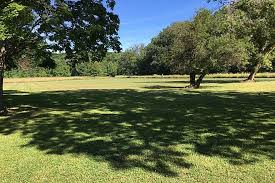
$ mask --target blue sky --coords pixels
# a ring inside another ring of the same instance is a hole
[[[172,23],[178,21],[190,20],[194,15],[200,8],[206,8],[214,10],[217,9],[217,5],[213,4],[209,4],[206,0],[117,0],[116,12],[119,16],[121,21],[120,34],[121,41],[123,49],[126,49],[136,44],[142,44],[140,43],[148,44],[152,38],[158,34],[159,32]]]

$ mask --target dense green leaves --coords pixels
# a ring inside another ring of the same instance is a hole
[[[22,30],[19,29],[23,28],[26,24],[29,24],[31,19],[31,16],[28,12],[25,6],[21,5],[17,3],[14,2],[9,4],[0,11],[0,41],[3,41],[12,37],[13,36],[19,34],[17,33],[21,33],[22,35]]]
[[[172,57],[172,47],[178,28],[177,24],[175,24],[163,30],[159,35],[152,39],[151,43],[145,48],[144,54],[142,59],[139,64],[141,74],[170,74],[172,71],[171,63]]]
[[[275,47],[275,0],[239,0],[237,1],[231,1],[230,0],[231,4],[224,6],[220,11],[224,12],[227,17],[226,21],[227,21],[230,28],[230,32],[235,34],[237,38],[245,38],[252,46],[250,50],[250,64],[252,69],[251,78],[248,79],[253,80],[259,68],[263,66],[270,67],[272,64],[273,57],[272,57]],[[224,3],[229,1],[220,1]]]
[[[199,87],[200,83],[205,75],[214,71],[218,71],[220,72],[228,70],[230,66],[244,65],[248,58],[248,46],[245,40],[237,39],[234,34],[227,32],[224,26],[224,21],[220,21],[224,19],[224,15],[220,13],[213,14],[207,10],[200,10],[197,14],[192,22],[186,22],[181,24],[182,26],[180,34],[176,34],[176,35],[172,50],[173,50],[173,60],[178,70],[181,70],[181,73],[188,73],[192,77],[193,77],[191,85],[197,85],[194,87]],[[201,75],[199,79],[196,84],[194,79],[197,74]]]
[[[120,44],[118,39],[119,19],[118,17],[113,11],[115,4],[115,0],[108,0],[104,1],[100,0],[95,1],[89,0],[78,0],[74,1],[56,0],[51,1],[47,0],[30,1],[18,0],[13,1],[7,0],[1,1],[0,21],[0,38],[5,46],[10,46],[11,50],[6,53],[12,52],[18,45],[10,44],[20,41],[24,41],[24,46],[20,45],[21,50],[25,49],[31,45],[38,43],[41,44],[41,41],[47,40],[48,47],[43,47],[47,50],[64,51],[68,60],[74,64],[80,61],[101,60],[109,49],[120,51]]]
[[[108,49],[112,49],[116,51],[120,51],[120,44],[118,40],[119,18],[112,12],[116,1],[106,1],[108,7],[105,7],[103,1],[79,0],[77,1],[54,1],[52,8],[51,16],[47,16],[47,21],[44,22],[39,29],[40,32],[47,32],[47,38],[51,41],[53,49],[60,51],[65,51],[69,60],[73,62],[95,60],[100,60],[107,53]]]
[[[208,73],[219,72],[225,72],[231,70],[251,70],[253,75],[252,79],[254,79],[255,75],[262,66],[271,67],[274,59],[275,39],[275,0],[213,0],[223,5],[219,10],[214,13],[207,10],[203,10],[199,11],[193,20],[188,22],[178,22],[163,30],[146,48],[144,59],[142,61],[144,74],[166,74],[175,73],[196,75],[197,74],[204,75]]]
[[[152,41],[147,47],[145,52],[144,61],[148,68],[153,67],[152,71],[161,74],[171,73],[190,74],[195,75],[199,74],[203,78],[207,73],[227,71],[232,66],[240,67],[245,65],[249,57],[249,53],[248,50],[252,48],[246,38],[239,38],[232,32],[230,32],[228,24],[226,20],[227,18],[223,12],[218,12],[214,13],[204,9],[199,11],[192,21],[188,22],[180,22],[173,24],[164,30],[155,38]],[[162,67],[165,69],[160,69]]]

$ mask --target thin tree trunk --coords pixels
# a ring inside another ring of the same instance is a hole
[[[196,73],[195,72],[191,72],[189,75],[190,81],[189,80],[189,85],[184,88],[189,88],[190,89],[195,88],[196,84]]]
[[[249,76],[245,81],[249,81],[247,82],[251,81],[255,81],[256,74],[257,74],[261,66],[261,64],[259,63],[257,63],[256,66],[255,65],[251,72]]]
[[[206,73],[202,73],[198,79],[196,81],[196,75],[194,72],[190,73],[190,85],[185,88],[199,88],[203,80],[206,75]]]
[[[4,113],[5,111],[4,97],[3,86],[3,73],[4,72],[0,71],[0,76],[1,74],[0,79],[0,115]]]
[[[255,81],[256,74],[257,74],[260,69],[262,65],[261,61],[258,61],[257,63],[252,70],[249,76],[245,81],[249,82],[254,81]],[[272,52],[275,48],[275,43],[271,44],[263,49],[262,53],[263,57],[262,59],[266,58],[268,55],[272,53]]]
[[[4,73],[4,67],[5,55],[6,51],[4,46],[1,46],[0,49],[0,115],[6,113],[6,108],[4,102],[4,94],[3,87],[4,81],[3,83]]]
[[[74,76],[72,77],[77,76],[79,75],[76,67],[76,63],[72,63],[71,68],[71,76]]]
[[[196,76],[195,72],[191,72],[190,75],[190,86],[195,86],[196,82]]]
[[[196,86],[195,84],[196,88],[199,88],[203,80],[206,75],[206,73],[202,73],[196,82]]]

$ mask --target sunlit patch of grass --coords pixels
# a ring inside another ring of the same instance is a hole
[[[188,79],[160,78],[60,78],[58,80],[43,78],[26,80],[15,79],[5,83],[6,99],[11,115],[0,118],[0,182],[250,182],[275,182],[275,114],[274,110],[275,102],[275,79],[261,79],[255,83],[241,83],[239,79],[206,79],[201,89],[195,90],[183,89],[188,83]]]

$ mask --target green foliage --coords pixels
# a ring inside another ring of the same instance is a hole
[[[51,58],[51,53],[48,46],[41,36],[35,32],[35,27],[34,23],[36,20],[35,14],[33,12],[35,11],[29,5],[24,2],[20,1],[8,1],[6,0],[2,3],[1,1],[0,20],[0,26],[1,24],[0,33],[0,47],[4,48],[5,52],[1,59],[5,66],[6,70],[18,69],[19,65],[18,61],[27,58],[31,60],[35,66],[39,66],[44,67],[49,69],[55,67],[55,63]]]
[[[39,29],[39,32],[45,32],[49,33],[47,36],[52,43],[52,49],[60,51],[65,51],[66,55],[66,59],[71,65],[73,67],[78,63],[86,61],[98,61],[103,58],[109,49],[120,51],[120,44],[118,34],[119,24],[120,22],[118,17],[114,12],[115,1],[106,0],[100,1],[85,0],[67,1],[58,1],[56,0],[52,2],[51,16],[46,16],[45,20]]]
[[[251,46],[244,37],[241,39],[235,36],[235,34],[229,32],[226,20],[226,17],[223,12],[218,12],[214,14],[207,10],[200,10],[192,21],[188,22],[178,22],[165,29],[155,38],[152,41],[145,49],[145,53],[141,61],[142,65],[140,73],[151,74],[188,74],[192,73],[196,74],[220,72],[223,72],[229,69],[233,66],[242,67],[246,64],[249,57],[248,50]]]
[[[215,0],[224,5],[222,8],[213,14],[206,10],[201,10],[191,22],[178,22],[165,29],[146,47],[144,56],[139,63],[140,74],[175,74],[182,73],[186,74],[191,72],[202,73],[211,73],[229,71],[251,71],[250,67],[253,67],[259,63],[264,66],[263,71],[272,67],[272,60],[274,60],[275,36],[275,0],[242,0],[238,1],[224,0]]]
[[[77,64],[77,71],[78,71],[80,76],[111,76],[113,77],[117,75],[118,73],[118,63],[120,58],[120,54],[118,53],[108,53],[106,57],[101,61],[89,62],[85,62]]]
[[[175,62],[179,62],[183,67],[183,72],[186,73],[194,72],[197,73],[209,73],[212,71],[220,72],[226,70],[233,65],[244,65],[248,59],[248,50],[247,52],[249,46],[246,41],[241,39],[237,39],[234,34],[231,34],[224,30],[224,15],[219,13],[212,15],[211,11],[205,10],[200,10],[194,19],[194,21],[190,23],[186,23],[185,28],[185,32],[181,32],[176,38],[176,40],[173,46]]]
[[[29,24],[31,19],[30,20],[31,15],[26,13],[26,7],[22,5],[15,2],[12,2],[7,5],[7,6],[0,10],[0,41],[3,41],[8,39],[12,37],[13,35],[22,34],[22,29],[21,31],[19,26],[21,26],[25,24]]]
[[[27,60],[33,58],[26,58],[27,65],[29,65],[28,67],[23,69],[21,68],[13,69],[6,71],[5,76],[8,77],[12,78],[29,77],[67,77],[71,76],[71,72],[70,67],[65,61],[65,54],[53,54],[53,59],[55,64],[55,68],[42,68],[41,66],[37,65],[37,62],[33,62],[32,60]],[[116,76],[118,73],[118,60],[116,61],[114,60],[119,58],[116,56],[120,55],[116,53],[108,53],[106,58],[102,61],[98,62],[99,61],[93,62],[84,62],[77,64],[77,69],[79,77],[80,76]]]
[[[116,51],[120,51],[120,44],[118,40],[119,18],[113,11],[116,3],[114,0],[95,1],[89,0],[63,1],[55,0],[51,1],[47,0],[41,0],[37,1],[33,0],[26,1],[14,0],[16,1],[2,0],[0,7],[0,48],[5,47],[5,57],[0,58],[6,58],[5,63],[6,68],[9,70],[19,67],[17,61],[22,57],[32,57],[32,61],[35,61],[37,66],[51,69],[55,67],[49,51],[64,51],[66,54],[66,62],[73,66],[77,63],[87,61],[100,61],[105,55],[108,49],[112,49]],[[49,41],[45,42],[46,38]]]
[[[121,55],[121,58],[119,64],[119,74],[122,75],[136,75],[137,73],[136,74],[137,68],[137,59],[136,55],[132,52],[127,51],[125,52]]]
[[[23,70],[15,70],[17,69],[8,71],[5,72],[5,77],[10,78],[20,78],[37,77],[48,77],[52,76],[50,74],[50,70],[45,69],[41,68],[33,68],[35,69]]]
[[[85,63],[79,64],[77,68],[80,73],[81,76],[111,76],[113,77],[117,75],[118,73],[118,67],[117,63],[113,62],[101,61],[103,62],[97,62]]]
[[[151,74],[170,74],[171,72],[171,48],[175,37],[174,30],[177,26],[177,24],[175,24],[163,30],[157,37],[153,38],[151,42],[145,49],[144,54],[142,58],[139,63],[139,68],[140,74],[146,75]]]
[[[228,4],[221,9],[227,16],[227,20],[230,31],[234,33],[238,38],[243,38],[247,39],[249,43],[253,46],[250,50],[250,62],[248,66],[252,68],[250,70],[257,72],[258,69],[254,69],[261,66],[264,67],[271,68],[273,59],[271,55],[274,51],[275,47],[275,0],[245,0],[231,1],[230,5],[227,1],[219,1]]]
[[[37,64],[37,62],[32,60],[34,58],[26,58],[28,63],[26,63],[30,65],[28,67],[24,69],[20,68],[11,69],[6,71],[5,73],[5,77],[12,78],[34,77],[69,77],[70,75],[70,68],[68,64],[66,64],[64,56],[66,55],[62,54],[53,54],[53,58],[52,59],[54,60],[55,66],[54,68],[40,67]]]

